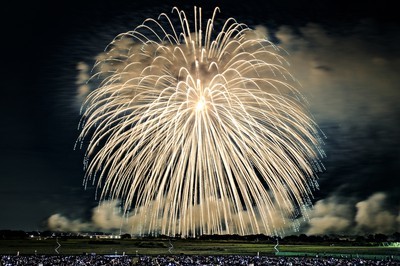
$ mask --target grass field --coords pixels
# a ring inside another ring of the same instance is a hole
[[[166,255],[170,254],[201,255],[255,255],[270,256],[275,255],[274,244],[269,243],[234,241],[183,240],[145,240],[141,239],[107,240],[73,239],[57,239],[54,238],[42,240],[33,239],[19,240],[0,240],[0,254],[7,255],[13,255],[19,253],[20,255],[37,254],[57,255],[55,249],[60,243],[59,254],[64,255],[73,255],[86,253],[107,254],[146,255]],[[324,254],[360,256],[362,255],[377,256],[393,256],[400,260],[400,248],[396,247],[370,246],[366,247],[317,245],[280,245],[278,255],[289,256],[298,256]]]

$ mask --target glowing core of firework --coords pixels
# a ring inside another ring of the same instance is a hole
[[[82,143],[89,138],[84,164],[86,171],[85,186],[90,179],[102,188],[102,197],[124,199],[125,210],[141,217],[140,232],[144,234],[159,233],[168,235],[229,234],[249,234],[260,233],[275,234],[280,225],[276,223],[276,214],[286,217],[294,216],[301,207],[310,203],[309,197],[316,185],[315,174],[322,166],[318,159],[323,156],[318,128],[307,112],[303,97],[291,84],[295,81],[284,66],[286,62],[279,52],[278,48],[265,39],[259,38],[255,32],[231,18],[226,21],[218,33],[214,32],[215,9],[212,18],[207,20],[205,32],[202,27],[201,9],[194,11],[194,29],[190,25],[184,12],[174,8],[181,23],[175,28],[170,18],[165,14],[161,14],[158,20],[148,19],[134,30],[117,36],[97,61],[95,67],[98,72],[92,78],[99,77],[101,81],[97,89],[93,90],[85,101],[81,125],[82,131],[78,140]]]
[[[199,111],[201,111],[206,108],[206,104],[205,100],[203,96],[201,96],[196,106],[196,110]]]

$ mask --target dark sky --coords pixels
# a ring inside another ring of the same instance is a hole
[[[320,190],[315,192],[315,205],[319,213],[312,213],[310,225],[304,225],[304,232],[332,232],[349,231],[350,225],[355,225],[360,231],[388,233],[400,229],[400,203],[398,166],[400,162],[399,147],[399,80],[397,76],[400,54],[396,44],[399,40],[399,24],[394,7],[387,1],[356,3],[349,1],[217,1],[212,6],[190,1],[44,1],[7,3],[2,9],[2,82],[0,142],[0,229],[40,230],[46,228],[47,220],[52,214],[58,214],[68,220],[91,221],[91,209],[97,206],[93,188],[83,189],[82,151],[72,150],[78,135],[79,109],[75,103],[77,87],[77,63],[82,62],[91,65],[95,56],[100,53],[116,34],[133,28],[148,17],[155,17],[162,12],[169,12],[174,5],[191,12],[193,3],[211,11],[217,4],[221,9],[221,18],[233,17],[251,26],[262,25],[268,28],[272,38],[290,52],[297,77],[305,88],[313,112],[321,128],[327,136],[325,147],[327,157],[324,161],[327,170],[320,175]],[[321,217],[328,217],[345,223],[338,230],[333,227],[319,228],[316,224]],[[388,222],[384,226],[368,217],[388,214]],[[343,206],[343,213],[334,213],[329,206]],[[364,206],[376,206],[375,213],[366,213]]]

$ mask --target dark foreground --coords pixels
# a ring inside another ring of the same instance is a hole
[[[238,255],[224,256],[210,256],[182,255],[178,256],[174,255],[154,256],[141,256],[137,257],[129,256],[114,256],[92,255],[64,256],[51,256],[42,255],[38,256],[1,256],[1,266],[29,265],[42,266],[58,265],[61,266],[74,266],[97,265],[101,266],[116,265],[126,266],[133,265],[141,265],[145,266],[149,265],[172,266],[182,265],[189,266],[200,265],[204,266],[229,265],[244,265],[248,266],[265,265],[283,265],[287,266],[308,265],[325,265],[340,265],[353,266],[357,265],[361,266],[390,265],[400,266],[400,261],[395,261],[390,259],[378,260],[368,260],[359,258],[307,257],[279,257],[257,256],[242,256]]]

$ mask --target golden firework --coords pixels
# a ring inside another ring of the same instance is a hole
[[[277,47],[253,30],[230,17],[216,33],[214,22],[218,7],[203,26],[201,9],[194,9],[194,25],[190,25],[184,12],[174,8],[180,23],[175,28],[171,19],[164,12],[157,20],[149,19],[132,31],[118,35],[99,58],[94,68],[97,72],[92,79],[100,78],[101,82],[85,100],[79,140],[82,144],[88,138],[85,166],[86,170],[85,185],[90,179],[102,187],[102,198],[123,199],[125,208],[142,217],[141,231],[145,234],[154,232],[169,235],[181,234],[187,236],[202,234],[237,234],[274,233],[279,226],[274,221],[277,213],[289,218],[300,207],[309,203],[312,187],[316,185],[315,174],[322,166],[318,159],[323,156],[318,128],[308,112],[303,97],[294,86],[295,80],[285,67],[286,62]]]

